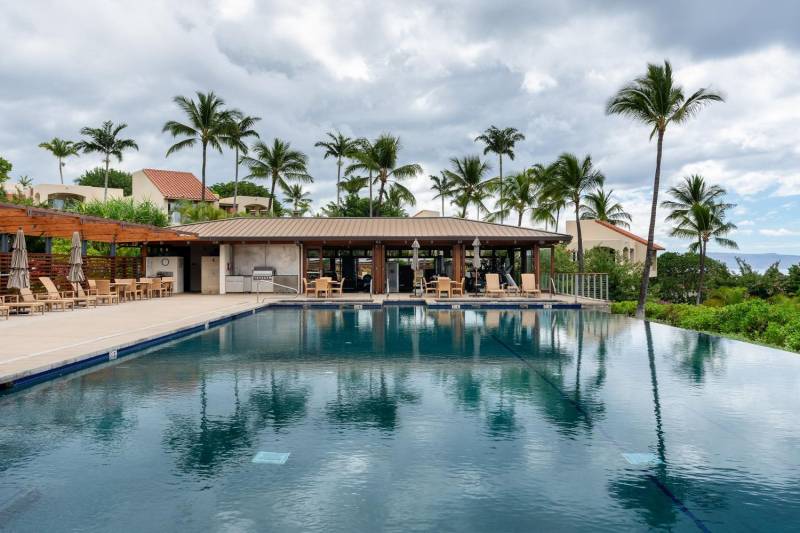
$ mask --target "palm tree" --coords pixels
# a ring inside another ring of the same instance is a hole
[[[619,227],[630,228],[629,223],[632,219],[630,214],[624,210],[623,206],[612,198],[613,193],[613,189],[606,192],[601,188],[596,191],[589,194],[585,197],[586,204],[582,206],[581,213],[581,219],[588,220],[600,220]]]
[[[461,210],[460,218],[466,217],[467,208],[471,203],[476,205],[476,220],[480,220],[480,210],[487,211],[484,201],[488,195],[487,186],[492,182],[484,177],[490,169],[489,163],[480,160],[480,156],[467,156],[462,158],[451,158],[451,164],[452,170],[444,170],[445,174],[452,184],[455,198],[454,202]]]
[[[349,174],[359,170],[365,170],[375,173],[375,181],[379,183],[378,202],[379,212],[389,185],[394,185],[406,190],[408,194],[412,194],[400,182],[416,176],[422,172],[422,167],[415,163],[398,166],[398,154],[401,148],[400,139],[389,134],[382,134],[373,144],[360,142],[360,149],[351,155],[356,162],[349,166],[345,173]]]
[[[368,172],[369,202],[369,217],[372,218],[374,214],[373,205],[373,196],[374,174],[378,169],[373,143],[365,138],[361,137],[354,141],[355,145],[354,151],[351,157],[359,163],[357,168],[351,165],[345,170],[345,175],[348,176],[359,170],[364,170]]]
[[[673,222],[679,222],[687,216],[693,205],[697,204],[708,205],[716,205],[726,209],[734,207],[731,203],[722,203],[718,200],[726,194],[726,190],[720,186],[716,185],[708,186],[704,178],[699,175],[685,177],[683,182],[670,188],[667,192],[673,199],[662,202],[660,206],[672,210],[667,220]],[[700,242],[698,239],[698,247]]]
[[[488,218],[491,222],[498,216],[502,219],[513,210],[518,214],[518,228],[522,223],[524,214],[529,211],[533,212],[538,204],[540,196],[540,187],[538,183],[535,179],[535,173],[534,169],[530,168],[521,172],[510,175],[502,187],[503,193],[501,194],[502,202],[499,210]]]
[[[605,179],[602,173],[593,167],[592,160],[590,155],[585,156],[583,160],[579,160],[574,154],[564,153],[556,160],[555,179],[547,188],[546,195],[552,197],[563,197],[567,203],[572,205],[575,210],[575,214],[577,238],[577,251],[579,272],[584,272],[584,259],[582,235],[580,220],[580,215],[582,207],[582,200],[588,195],[603,185]]]
[[[343,191],[348,195],[358,195],[359,192],[368,185],[368,178],[359,176],[350,176],[342,180],[338,188]]]
[[[64,184],[63,173],[63,168],[65,165],[63,159],[70,156],[77,155],[79,153],[75,142],[54,137],[51,141],[40,143],[38,146],[47,150],[53,154],[58,160],[60,179],[61,184]]]
[[[343,158],[349,158],[358,148],[357,141],[350,138],[338,131],[335,134],[329,131],[326,135],[331,139],[327,141],[320,141],[315,143],[315,147],[321,147],[325,149],[324,158],[332,157],[337,160],[337,204],[341,204],[340,193],[340,185],[343,162]]]
[[[270,213],[274,215],[273,203],[276,187],[279,186],[283,189],[288,187],[288,181],[297,181],[305,183],[313,182],[313,178],[307,173],[307,156],[302,152],[291,149],[291,143],[275,138],[271,147],[260,140],[252,148],[255,157],[246,156],[242,157],[242,162],[248,166],[251,173],[247,178],[258,178],[271,179],[269,206]]]
[[[286,202],[293,204],[292,215],[295,216],[302,216],[310,210],[311,202],[310,193],[304,190],[302,184],[292,184],[283,188],[283,190]]]
[[[491,152],[498,155],[499,163],[500,199],[500,203],[503,204],[503,155],[507,155],[513,161],[515,156],[514,150],[516,142],[524,140],[525,136],[515,128],[511,127],[500,129],[492,125],[482,134],[475,138],[475,142],[480,141],[485,144],[484,155]],[[501,215],[501,223],[503,223],[503,219]]]
[[[262,119],[259,117],[251,116],[247,116],[237,111],[231,111],[231,120],[227,123],[223,139],[224,143],[235,151],[235,169],[234,188],[233,213],[238,213],[238,177],[240,161],[239,154],[246,155],[249,149],[244,140],[251,137],[259,138],[259,134],[254,129],[255,123]]]
[[[694,203],[671,231],[671,236],[696,240],[689,247],[691,252],[699,253],[700,257],[698,288],[696,299],[697,304],[701,304],[705,271],[705,263],[708,242],[711,241],[723,247],[735,249],[739,246],[732,240],[724,237],[737,227],[733,224],[725,221],[725,207],[717,204]]]
[[[565,209],[567,202],[565,197],[553,189],[551,185],[556,180],[556,162],[549,165],[536,164],[528,170],[532,179],[538,189],[538,197],[537,204],[534,208],[532,214],[533,220],[544,223],[547,230],[551,224],[557,232],[561,211]],[[552,196],[555,194],[559,194],[559,196]]]
[[[102,154],[105,167],[104,184],[104,200],[107,200],[108,181],[109,175],[110,157],[114,156],[118,162],[122,161],[124,151],[130,149],[138,150],[138,146],[134,140],[117,138],[121,131],[127,127],[127,124],[122,123],[115,126],[112,121],[105,121],[100,128],[95,128],[85,127],[80,130],[80,134],[88,138],[75,144],[75,148],[85,153],[98,153]]]
[[[453,185],[443,170],[440,176],[430,175],[429,176],[433,184],[431,189],[436,192],[433,199],[440,198],[441,200],[441,207],[442,205],[441,216],[445,217],[445,200],[453,195]]]
[[[416,199],[412,193],[406,188],[396,183],[393,183],[388,190],[386,201],[386,205],[395,206],[399,211],[406,204],[412,207],[416,205]]]
[[[224,109],[225,102],[212,92],[204,93],[196,92],[197,101],[183,96],[176,96],[173,100],[185,115],[189,122],[185,123],[170,120],[164,124],[162,131],[170,133],[174,138],[181,137],[187,137],[168,148],[167,157],[175,152],[192,147],[199,141],[202,149],[201,194],[201,201],[205,203],[206,187],[207,146],[210,146],[222,154],[222,144],[225,140],[227,129],[235,112]]]
[[[671,64],[665,60],[664,65],[648,64],[646,75],[637,78],[619,90],[608,102],[606,110],[607,114],[616,114],[629,117],[651,127],[650,139],[657,135],[656,167],[655,171],[647,247],[636,314],[637,318],[644,318],[644,308],[648,290],[650,270],[653,256],[654,235],[657,211],[664,135],[668,124],[684,124],[705,106],[713,102],[723,101],[722,95],[704,88],[699,89],[687,98],[682,87],[673,80]]]

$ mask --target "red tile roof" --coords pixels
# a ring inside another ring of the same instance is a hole
[[[638,242],[646,246],[647,244],[647,240],[628,231],[602,220],[592,220],[595,222],[603,226]],[[653,249],[656,250],[665,250],[664,247],[654,242]]]
[[[142,169],[145,174],[166,199],[175,200],[193,200],[197,201],[201,200],[201,181],[190,172],[152,169]],[[212,201],[219,199],[211,190],[206,187],[206,199]]]

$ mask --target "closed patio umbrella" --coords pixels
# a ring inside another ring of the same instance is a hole
[[[411,264],[411,268],[413,271],[417,271],[419,267],[419,251],[420,245],[417,239],[415,239],[412,244],[412,249],[413,251]]]
[[[480,250],[481,242],[477,236],[472,243],[473,249],[473,267],[475,271],[475,277],[473,282],[476,296],[478,293],[478,270],[481,265],[480,254]]]
[[[20,227],[17,232],[13,246],[12,253],[9,279],[7,286],[9,288],[26,289],[30,287],[30,277],[28,267],[28,261],[24,233]]]
[[[69,269],[67,279],[72,283],[82,283],[85,279],[84,273],[82,267],[82,244],[79,232],[75,231],[72,237],[69,264]]]

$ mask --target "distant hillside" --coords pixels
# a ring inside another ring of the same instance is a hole
[[[800,263],[800,255],[788,255],[772,253],[756,254],[720,252],[709,252],[708,256],[724,263],[733,271],[738,271],[738,266],[735,257],[739,257],[752,266],[754,270],[762,272],[776,262],[780,262],[780,270],[784,272],[788,270],[789,266]]]

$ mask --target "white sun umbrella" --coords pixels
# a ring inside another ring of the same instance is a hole
[[[86,279],[82,267],[82,245],[79,232],[75,231],[72,237],[69,264],[69,268],[67,278],[71,283],[81,283]]]
[[[7,288],[26,289],[30,287],[30,277],[28,267],[28,261],[24,233],[21,228],[17,231],[13,247],[11,261],[10,272]]]
[[[413,271],[417,271],[419,267],[419,251],[420,245],[417,239],[415,239],[412,244],[412,248],[413,252],[412,255],[411,268]]]

